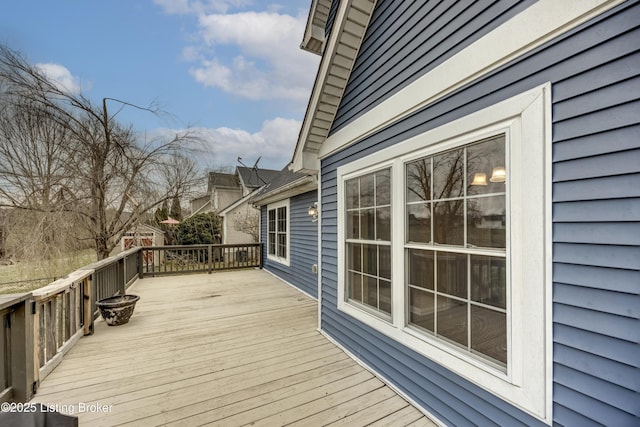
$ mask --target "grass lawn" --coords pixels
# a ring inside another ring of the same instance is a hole
[[[67,256],[49,260],[31,261],[21,262],[14,265],[0,265],[0,294],[5,294],[27,292],[44,286],[61,277],[63,277],[81,267],[92,263],[96,261],[96,254],[92,249],[70,254]]]

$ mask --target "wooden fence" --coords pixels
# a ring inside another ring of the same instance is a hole
[[[63,278],[30,293],[0,296],[0,402],[14,401],[26,402],[34,395],[40,383],[62,360],[64,356],[82,336],[94,333],[94,321],[97,317],[96,301],[113,296],[124,294],[131,284],[145,275],[181,274],[241,268],[262,267],[261,244],[243,245],[211,245],[150,247],[134,248],[115,256],[81,268]]]

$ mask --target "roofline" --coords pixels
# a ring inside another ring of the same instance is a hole
[[[228,211],[232,210],[250,199],[253,193],[259,190],[255,190],[240,199],[237,200],[223,209],[219,211],[218,215],[221,216],[225,216],[225,215]]]
[[[270,203],[288,198],[314,190],[317,190],[318,186],[318,182],[315,175],[306,175],[298,179],[250,200],[253,205],[260,206],[266,205]]]
[[[292,160],[292,168],[293,172],[317,173],[320,167],[318,155],[321,145],[327,138],[335,117],[360,48],[377,0],[345,0],[340,3],[335,19],[334,24],[321,60]],[[313,0],[309,20],[311,21],[314,12],[314,8],[320,0]],[[307,22],[307,29],[314,24]]]
[[[312,0],[306,25],[302,43],[299,48],[318,55],[321,55],[325,42],[325,29],[329,11],[331,6],[331,0]]]
[[[202,211],[206,206],[211,204],[211,200],[209,199],[208,201],[195,211],[190,214],[186,219],[190,218],[197,214],[202,213],[199,211]]]

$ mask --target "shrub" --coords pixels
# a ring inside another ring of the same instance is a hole
[[[201,213],[186,219],[175,228],[175,243],[179,245],[208,244],[213,244],[220,243],[220,217],[214,213]]]

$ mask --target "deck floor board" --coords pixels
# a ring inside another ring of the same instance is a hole
[[[127,292],[141,296],[129,324],[111,328],[100,321],[96,322],[94,335],[82,338],[51,374],[43,380],[33,401],[45,403],[54,408],[72,410],[79,416],[80,425],[103,426],[129,425],[144,426],[175,425],[259,425],[272,426],[292,424],[302,426],[339,425],[436,425],[317,331],[317,303],[264,271],[246,270],[220,273],[138,280]],[[80,403],[104,405],[109,409],[105,412],[78,411]]]

